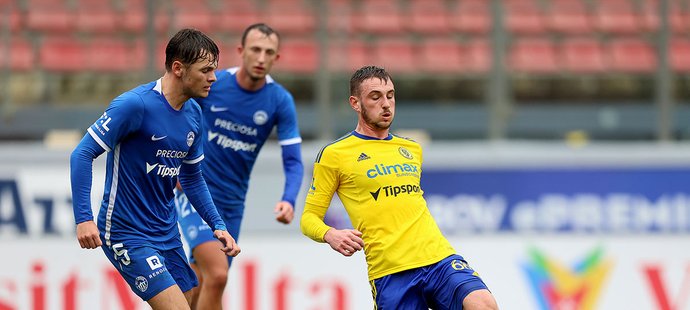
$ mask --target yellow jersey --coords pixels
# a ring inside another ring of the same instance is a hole
[[[454,249],[443,235],[429,212],[420,184],[422,169],[422,150],[419,144],[411,140],[393,135],[383,139],[372,138],[353,132],[322,148],[315,161],[312,182],[306,198],[306,202],[301,221],[302,232],[315,241],[324,242],[323,237],[330,228],[323,220],[334,193],[337,193],[349,216],[353,227],[363,233],[364,249],[370,281],[394,273],[435,263],[454,253]]]

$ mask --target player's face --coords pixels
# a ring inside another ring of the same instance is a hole
[[[196,62],[187,66],[182,64],[182,72],[181,77],[183,85],[183,91],[186,96],[194,98],[197,97],[207,97],[211,88],[211,84],[216,81],[215,70],[218,64],[215,62],[210,61],[209,57],[203,57]]]
[[[394,86],[392,81],[387,81],[377,78],[370,78],[363,81],[360,87],[360,93],[359,98],[356,98],[359,103],[359,110],[360,118],[369,126],[373,129],[382,130],[388,129],[393,122],[395,109],[395,93]]]
[[[262,80],[269,73],[275,61],[279,59],[278,48],[279,42],[276,34],[272,34],[268,36],[258,30],[254,29],[249,31],[247,34],[244,47],[240,47],[240,51],[243,63],[243,70],[245,70],[249,77],[255,80]]]

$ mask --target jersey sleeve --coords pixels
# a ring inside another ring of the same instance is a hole
[[[189,149],[188,153],[183,162],[186,164],[195,164],[200,162],[204,158],[203,147],[203,124],[201,114],[201,110],[199,106],[195,100],[190,100],[184,104],[191,104],[195,107],[193,110],[195,114],[194,118],[198,124],[199,131],[192,137],[187,137],[188,139],[192,138],[193,140],[192,144]]]
[[[296,109],[293,97],[289,92],[285,91],[278,106],[277,133],[278,139],[281,146],[299,143],[302,141],[299,130]]]
[[[324,242],[323,237],[331,227],[325,224],[323,220],[332,198],[338,187],[339,181],[339,173],[337,167],[338,159],[334,154],[324,147],[317,157],[314,167],[312,181],[307,194],[304,211],[301,218],[300,225],[301,230],[304,235],[318,242]]]
[[[143,120],[144,110],[143,102],[138,95],[125,93],[112,101],[110,105],[98,120],[95,121],[87,130],[88,134],[106,151],[110,151],[125,137],[129,134],[139,129]]]

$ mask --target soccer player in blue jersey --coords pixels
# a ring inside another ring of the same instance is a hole
[[[241,66],[217,71],[218,78],[208,97],[197,99],[201,107],[206,127],[204,146],[206,157],[202,169],[214,201],[232,236],[238,240],[250,174],[260,150],[275,127],[277,131],[278,142],[281,146],[285,180],[283,195],[274,210],[278,222],[288,224],[293,220],[295,202],[303,177],[303,166],[301,158],[301,142],[293,97],[288,91],[275,81],[268,74],[275,62],[279,57],[279,34],[267,25],[260,23],[247,27],[242,36],[241,45],[237,48],[242,60]],[[194,305],[199,309],[221,309],[222,298],[232,257],[226,257],[217,253],[218,241],[214,240],[208,227],[187,203],[184,193],[179,191],[176,198],[182,232],[191,249],[191,262],[200,280],[199,291]],[[183,183],[183,191],[188,192]]]
[[[217,67],[219,51],[217,45],[203,33],[192,29],[182,29],[170,40],[166,48],[165,73],[162,78],[135,88],[115,98],[100,119],[88,128],[87,133],[71,155],[71,178],[74,214],[77,225],[77,237],[81,247],[91,249],[101,246],[107,257],[134,291],[154,309],[190,309],[192,288],[198,284],[195,274],[188,264],[181,241],[173,199],[173,190],[178,179],[198,212],[213,228],[213,236],[224,244],[214,249],[220,255],[236,256],[241,250],[228,232],[214,205],[202,175],[200,164],[204,157],[202,145],[203,128],[200,108],[191,97],[206,97],[216,77],[214,71]],[[108,152],[104,193],[96,225],[93,220],[90,198],[93,160],[104,152]]]
[[[420,186],[423,156],[421,146],[412,140],[391,134],[389,130],[395,115],[395,88],[391,77],[382,67],[366,66],[356,71],[351,78],[349,104],[358,115],[358,121],[354,131],[322,148],[315,161],[312,181],[301,219],[301,231],[316,242],[328,243],[332,249],[347,257],[364,248],[375,309],[384,310],[411,309],[443,309],[498,310],[496,302],[478,273],[455,250],[443,235],[429,211]],[[324,223],[324,217],[335,193],[339,196],[355,229],[336,229]]]

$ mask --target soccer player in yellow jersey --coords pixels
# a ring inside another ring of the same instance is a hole
[[[350,105],[358,114],[358,122],[355,130],[323,148],[317,156],[314,166],[313,178],[301,220],[301,231],[315,241],[328,243],[332,248],[346,257],[364,248],[375,308],[380,310],[419,309],[498,309],[497,303],[480,277],[454,249],[442,234],[427,207],[420,184],[422,160],[422,151],[419,143],[393,135],[389,131],[395,112],[395,90],[391,77],[383,68],[367,66],[356,71],[350,81]],[[355,229],[337,229],[327,226],[323,220],[335,192],[343,203]]]

